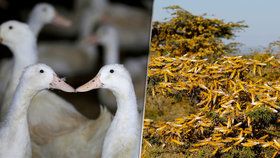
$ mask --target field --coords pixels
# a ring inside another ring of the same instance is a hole
[[[147,91],[143,141],[142,157],[146,158],[155,157],[194,157],[198,158],[211,157],[223,157],[227,158],[242,157],[246,158],[263,157],[277,157],[280,153],[280,94],[280,85],[279,81],[280,73],[279,42],[274,42],[261,52],[253,52],[249,55],[243,56],[235,55],[241,53],[238,48],[239,44],[233,42],[225,45],[224,39],[231,39],[235,38],[235,33],[248,27],[244,22],[231,22],[227,23],[222,20],[193,15],[177,6],[165,8],[172,11],[172,18],[165,22],[154,22],[153,25],[149,65],[148,70],[148,87]]]

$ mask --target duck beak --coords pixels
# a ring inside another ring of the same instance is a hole
[[[57,13],[56,12],[53,21],[52,19],[52,24],[65,27],[68,27],[72,25],[72,22],[68,19],[66,19],[66,18],[62,16]]]
[[[97,89],[102,87],[103,85],[100,79],[100,75],[98,73],[98,75],[88,82],[81,86],[76,89],[76,92],[85,92],[89,91],[93,89]]]
[[[65,82],[64,80],[60,78],[55,74],[54,74],[52,83],[50,83],[50,88],[54,89],[58,89],[66,92],[75,92],[75,89],[66,83]]]
[[[98,39],[96,35],[91,35],[89,36],[85,38],[84,38],[83,42],[89,44],[97,44],[98,43]]]

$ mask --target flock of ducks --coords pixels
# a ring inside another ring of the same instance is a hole
[[[140,148],[141,120],[141,116],[138,110],[137,102],[133,84],[131,75],[125,66],[119,64],[119,48],[117,31],[113,27],[107,26],[103,26],[98,30],[96,34],[86,39],[85,42],[93,44],[100,42],[105,48],[105,66],[102,67],[94,78],[87,83],[75,89],[66,83],[63,79],[59,78],[51,67],[44,64],[39,64],[40,57],[37,45],[37,36],[44,25],[49,23],[58,24],[64,26],[68,26],[72,23],[65,19],[58,14],[52,5],[44,3],[40,3],[35,6],[30,15],[27,24],[17,21],[8,21],[0,25],[0,42],[8,47],[13,54],[13,58],[9,60],[1,60],[0,71],[0,97],[1,104],[0,145],[0,157],[25,158],[33,157],[38,158],[48,158],[57,157],[62,158],[77,157],[86,158],[91,157],[114,158],[133,158],[138,157]],[[117,106],[116,112],[114,116],[108,111],[106,107],[101,106],[101,111],[100,115],[97,119],[93,120],[88,119],[76,110],[73,105],[48,89],[58,89],[68,93],[86,92],[95,89],[107,89],[111,91],[116,98]],[[146,61],[140,60],[139,65],[145,65]],[[136,63],[131,60],[126,63]]]

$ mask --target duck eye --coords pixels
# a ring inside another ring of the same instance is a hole
[[[44,73],[44,69],[43,71],[42,69],[38,72],[43,73]]]
[[[13,28],[13,26],[9,26],[9,30],[12,30]]]
[[[112,69],[111,68],[110,73],[114,73],[114,70]]]

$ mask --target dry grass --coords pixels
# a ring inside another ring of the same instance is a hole
[[[155,96],[149,95],[147,95],[146,101],[145,114],[145,118],[149,118],[154,120],[163,121],[173,120],[176,118],[184,116],[194,112],[194,108],[191,104],[188,98],[186,97],[178,99],[179,98],[167,97],[159,94]]]

